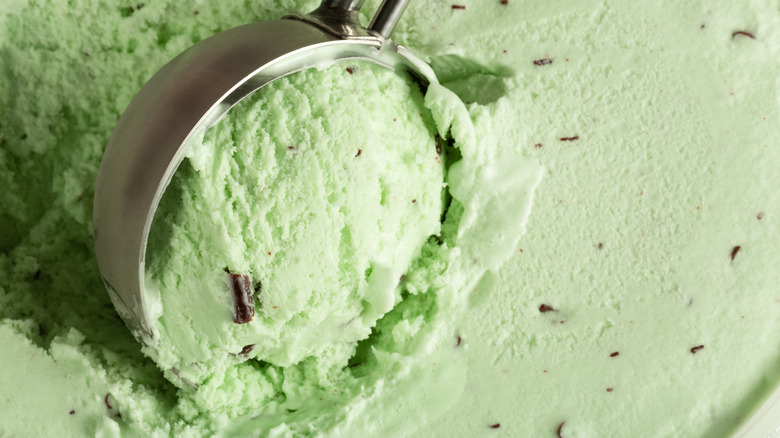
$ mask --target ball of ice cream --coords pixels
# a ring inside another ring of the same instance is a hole
[[[313,355],[346,365],[360,339],[366,338],[378,319],[400,301],[400,283],[404,273],[429,236],[438,233],[442,208],[443,164],[432,121],[423,106],[423,95],[411,79],[372,64],[351,62],[322,70],[305,71],[280,80],[250,96],[192,146],[164,196],[155,217],[148,246],[146,290],[156,312],[155,339],[149,353],[163,367],[186,382],[198,383],[216,370],[251,358],[286,367]]]

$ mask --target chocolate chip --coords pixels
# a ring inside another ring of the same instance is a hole
[[[758,220],[762,220],[764,216],[764,213],[763,212],[759,212],[756,217],[757,217]]]
[[[357,153],[356,153],[355,157],[360,157],[362,154],[362,149],[358,149]]]
[[[354,73],[354,71],[355,71],[353,67],[347,67],[346,70],[350,75]]]
[[[548,65],[553,63],[553,59],[549,58],[544,58],[536,60],[535,61],[534,59],[533,64],[537,66],[541,66]]]
[[[741,246],[737,245],[738,246],[734,246],[731,252],[730,257],[732,261],[733,261],[740,250],[741,248]]]
[[[233,293],[234,309],[234,322],[238,324],[243,324],[252,321],[255,312],[253,294],[253,290],[249,276],[245,275],[229,273],[230,285]]]
[[[613,388],[607,388],[606,391],[608,392],[612,392],[613,390]]]
[[[246,356],[254,349],[255,345],[256,344],[250,344],[243,347],[239,354],[245,356]]]
[[[579,139],[579,136],[577,135],[570,137],[564,137],[560,138],[560,141],[575,141]]]
[[[466,8],[466,6],[462,5],[452,5],[452,9],[455,10],[465,10]]]
[[[69,413],[70,415],[74,415],[75,414],[75,410],[70,410]]]
[[[736,37],[737,36],[744,36],[752,39],[756,39],[756,37],[751,33],[744,31],[736,31],[731,34],[732,39]]]
[[[558,425],[557,432],[557,436],[558,438],[562,438],[562,429],[565,423],[566,422],[562,422]]]
[[[545,313],[553,311],[555,311],[555,309],[551,306],[544,304],[543,304],[539,307],[539,311],[542,313]]]
[[[616,351],[616,352],[611,353],[610,356],[610,357],[614,357],[612,358],[619,356],[620,353]]]
[[[696,354],[697,352],[698,351],[704,348],[704,345],[699,345],[690,349],[690,351],[692,354]]]
[[[120,8],[120,12],[123,17],[129,17],[135,12],[143,8],[145,5],[144,3],[140,3],[134,6],[129,6]]]
[[[495,424],[490,424],[488,427],[492,429],[497,429],[501,427],[500,423],[493,423]]]
[[[462,340],[461,336],[457,336],[456,345],[456,347],[459,347],[461,345],[462,341]]]

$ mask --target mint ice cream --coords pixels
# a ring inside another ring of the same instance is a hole
[[[261,90],[235,108],[192,149],[166,193],[154,223],[148,260],[148,295],[157,301],[159,344],[141,346],[116,315],[100,279],[92,245],[93,184],[105,145],[118,117],[144,82],[178,52],[215,33],[241,24],[314,9],[317,2],[282,1],[274,4],[88,1],[67,3],[10,1],[0,6],[0,371],[0,436],[67,436],[732,436],[780,383],[780,290],[777,285],[780,139],[777,71],[780,63],[780,16],[773,1],[721,5],[697,0],[677,5],[615,1],[411,3],[393,37],[432,65],[443,85],[422,90],[409,79],[366,63],[344,63],[323,70],[298,73]],[[250,293],[255,314],[242,317],[231,298],[234,281]]]
[[[401,300],[402,278],[430,236],[438,234],[443,207],[444,150],[429,115],[416,84],[374,64],[353,62],[321,71],[305,71],[279,81],[251,97],[208,132],[202,143],[189,147],[189,156],[163,200],[151,233],[148,288],[160,302],[158,345],[153,345],[158,363],[175,369],[182,378],[189,368],[195,382],[239,361],[255,359],[287,367],[317,355],[344,367],[355,351],[356,342],[369,336],[372,326]],[[239,320],[233,280],[247,281],[252,300],[245,304],[250,314]]]

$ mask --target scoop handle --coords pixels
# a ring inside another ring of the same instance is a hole
[[[371,31],[376,32],[386,39],[389,38],[399,21],[405,9],[409,2],[409,0],[384,0],[378,9],[371,23],[368,28]]]
[[[394,30],[410,0],[383,0],[382,4],[378,8],[368,28],[368,30],[378,33],[383,39],[388,39]],[[343,16],[348,20],[358,24],[357,14],[364,4],[365,0],[323,0],[318,10],[321,16],[323,11],[330,11],[329,15],[334,13],[338,15]]]

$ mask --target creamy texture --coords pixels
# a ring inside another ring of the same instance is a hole
[[[444,184],[441,141],[434,136],[419,90],[412,81],[373,64],[352,62],[321,71],[306,71],[275,82],[235,108],[200,142],[189,147],[188,157],[163,198],[150,234],[147,290],[151,302],[159,302],[159,330],[150,352],[163,368],[175,368],[178,376],[195,384],[237,362],[252,358],[285,367],[316,355],[322,368],[347,365],[358,341],[367,338],[372,328],[400,299],[401,279],[429,236],[439,233]],[[253,300],[247,304],[255,318],[238,320],[231,274],[244,276]]]
[[[186,436],[267,434],[271,436],[729,436],[780,381],[780,292],[777,285],[780,144],[777,73],[780,61],[780,14],[773,2],[761,0],[729,5],[700,1],[677,4],[587,0],[554,3],[541,1],[440,4],[412,1],[394,38],[431,62],[445,86],[467,103],[463,107],[443,88],[431,87],[423,101],[425,145],[436,131],[445,138],[446,219],[433,239],[409,238],[404,282],[394,289],[392,309],[351,338],[358,345],[327,364],[317,351],[274,363],[245,357],[226,362],[195,389],[175,386],[148,358],[115,315],[98,276],[91,240],[92,185],[106,140],[121,111],[147,78],[176,53],[221,29],[315,7],[315,2],[242,5],[232,1],[191,4],[150,1],[134,5],[94,0],[65,5],[28,1],[5,2],[0,8],[0,220],[0,371],[0,434],[13,436],[66,435]],[[338,68],[309,74],[309,84],[335,77],[372,87],[372,76],[355,77]],[[281,100],[297,96],[306,84],[276,90]],[[400,110],[403,79],[386,98]],[[395,234],[399,222],[427,223],[404,214],[384,231]],[[229,156],[233,147],[217,141],[213,147]],[[246,260],[230,270],[251,273]],[[229,119],[213,139],[231,132]]]

